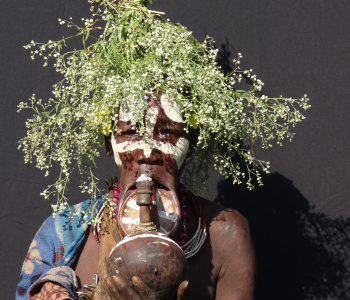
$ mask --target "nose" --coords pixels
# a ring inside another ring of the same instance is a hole
[[[156,149],[139,149],[137,152],[136,161],[139,165],[143,164],[154,165],[162,165],[163,163],[162,155],[160,151]]]

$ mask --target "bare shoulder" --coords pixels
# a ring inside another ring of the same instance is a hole
[[[250,243],[250,236],[249,225],[245,217],[240,214],[237,210],[226,208],[211,201],[201,198],[200,199],[203,209],[205,218],[208,224],[209,233],[219,239],[227,238],[224,243],[220,243],[220,245],[226,246],[228,242],[229,244],[239,242],[248,238]]]
[[[208,228],[208,232],[210,245],[209,245],[212,255],[212,261],[213,271],[217,279],[216,292],[216,299],[253,299],[255,270],[255,258],[253,245],[247,220],[236,210],[226,208],[204,199],[200,199],[203,209]]]

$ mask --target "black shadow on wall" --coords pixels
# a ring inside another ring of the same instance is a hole
[[[251,192],[243,185],[233,186],[231,180],[221,181],[218,186],[218,195],[215,201],[221,204],[238,210],[248,219],[250,226],[255,246],[257,259],[257,300],[266,299],[272,300],[327,299],[350,299],[350,218],[340,218],[332,219],[323,214],[315,212],[298,190],[293,186],[292,182],[278,173],[263,175],[264,186],[254,188]]]

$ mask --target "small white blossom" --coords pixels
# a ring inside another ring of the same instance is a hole
[[[265,95],[260,96],[264,84],[252,70],[240,70],[242,56],[240,52],[233,61],[233,71],[230,77],[225,76],[217,63],[218,50],[213,48],[213,42],[209,37],[200,45],[186,28],[153,17],[151,12],[133,11],[136,23],[124,22],[126,17],[123,6],[116,6],[117,13],[111,8],[106,8],[103,13],[97,12],[93,18],[81,18],[85,25],[79,37],[88,38],[88,31],[99,25],[98,19],[108,20],[109,26],[94,44],[69,53],[64,52],[65,43],[70,37],[40,45],[32,41],[26,48],[34,47],[30,57],[43,56],[45,66],[52,60],[55,69],[64,79],[53,86],[53,98],[42,100],[33,95],[26,104],[22,103],[18,106],[19,110],[25,108],[34,109],[36,116],[27,121],[27,136],[20,141],[27,162],[35,161],[37,167],[45,171],[46,177],[54,164],[61,167],[60,177],[41,194],[46,198],[57,197],[58,201],[52,208],[55,213],[68,207],[65,192],[75,168],[79,171],[82,178],[81,191],[95,196],[99,193],[98,180],[93,173],[95,160],[104,144],[102,134],[119,133],[119,128],[112,126],[118,118],[118,107],[132,105],[131,118],[140,135],[145,135],[144,116],[145,105],[144,96],[158,90],[172,97],[180,106],[186,123],[186,132],[191,128],[198,128],[198,138],[188,175],[200,168],[208,167],[216,169],[225,177],[231,176],[233,182],[240,183],[245,179],[248,188],[252,188],[252,176],[261,184],[261,177],[258,167],[267,173],[269,164],[254,157],[254,144],[257,139],[264,148],[272,147],[272,140],[281,145],[285,138],[290,139],[294,136],[289,130],[303,119],[300,109],[306,110],[309,106],[306,94],[301,99],[283,98],[271,98]],[[238,154],[249,168],[245,172],[232,158]],[[252,84],[246,91],[235,86],[249,78]],[[202,186],[204,179],[200,176],[190,176],[193,183]],[[60,24],[79,27],[72,22],[59,19]],[[245,144],[248,148],[242,148],[240,144]],[[212,154],[208,158],[208,148]],[[77,216],[71,213],[70,217]]]

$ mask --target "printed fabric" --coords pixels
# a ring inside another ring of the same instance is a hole
[[[90,199],[73,206],[58,214],[55,217],[51,216],[44,222],[35,236],[30,246],[21,270],[20,278],[16,292],[16,300],[20,300],[27,299],[39,292],[46,282],[51,282],[59,285],[65,288],[68,292],[70,297],[76,299],[76,293],[78,289],[77,279],[72,267],[79,255],[81,246],[88,226],[88,222],[96,216],[106,198],[106,194],[93,200]],[[75,218],[69,218],[70,213],[74,214]]]
[[[52,282],[45,282],[42,286],[39,293],[32,296],[30,296],[30,300],[74,300],[70,296],[68,291],[62,286],[58,284],[56,284]]]

